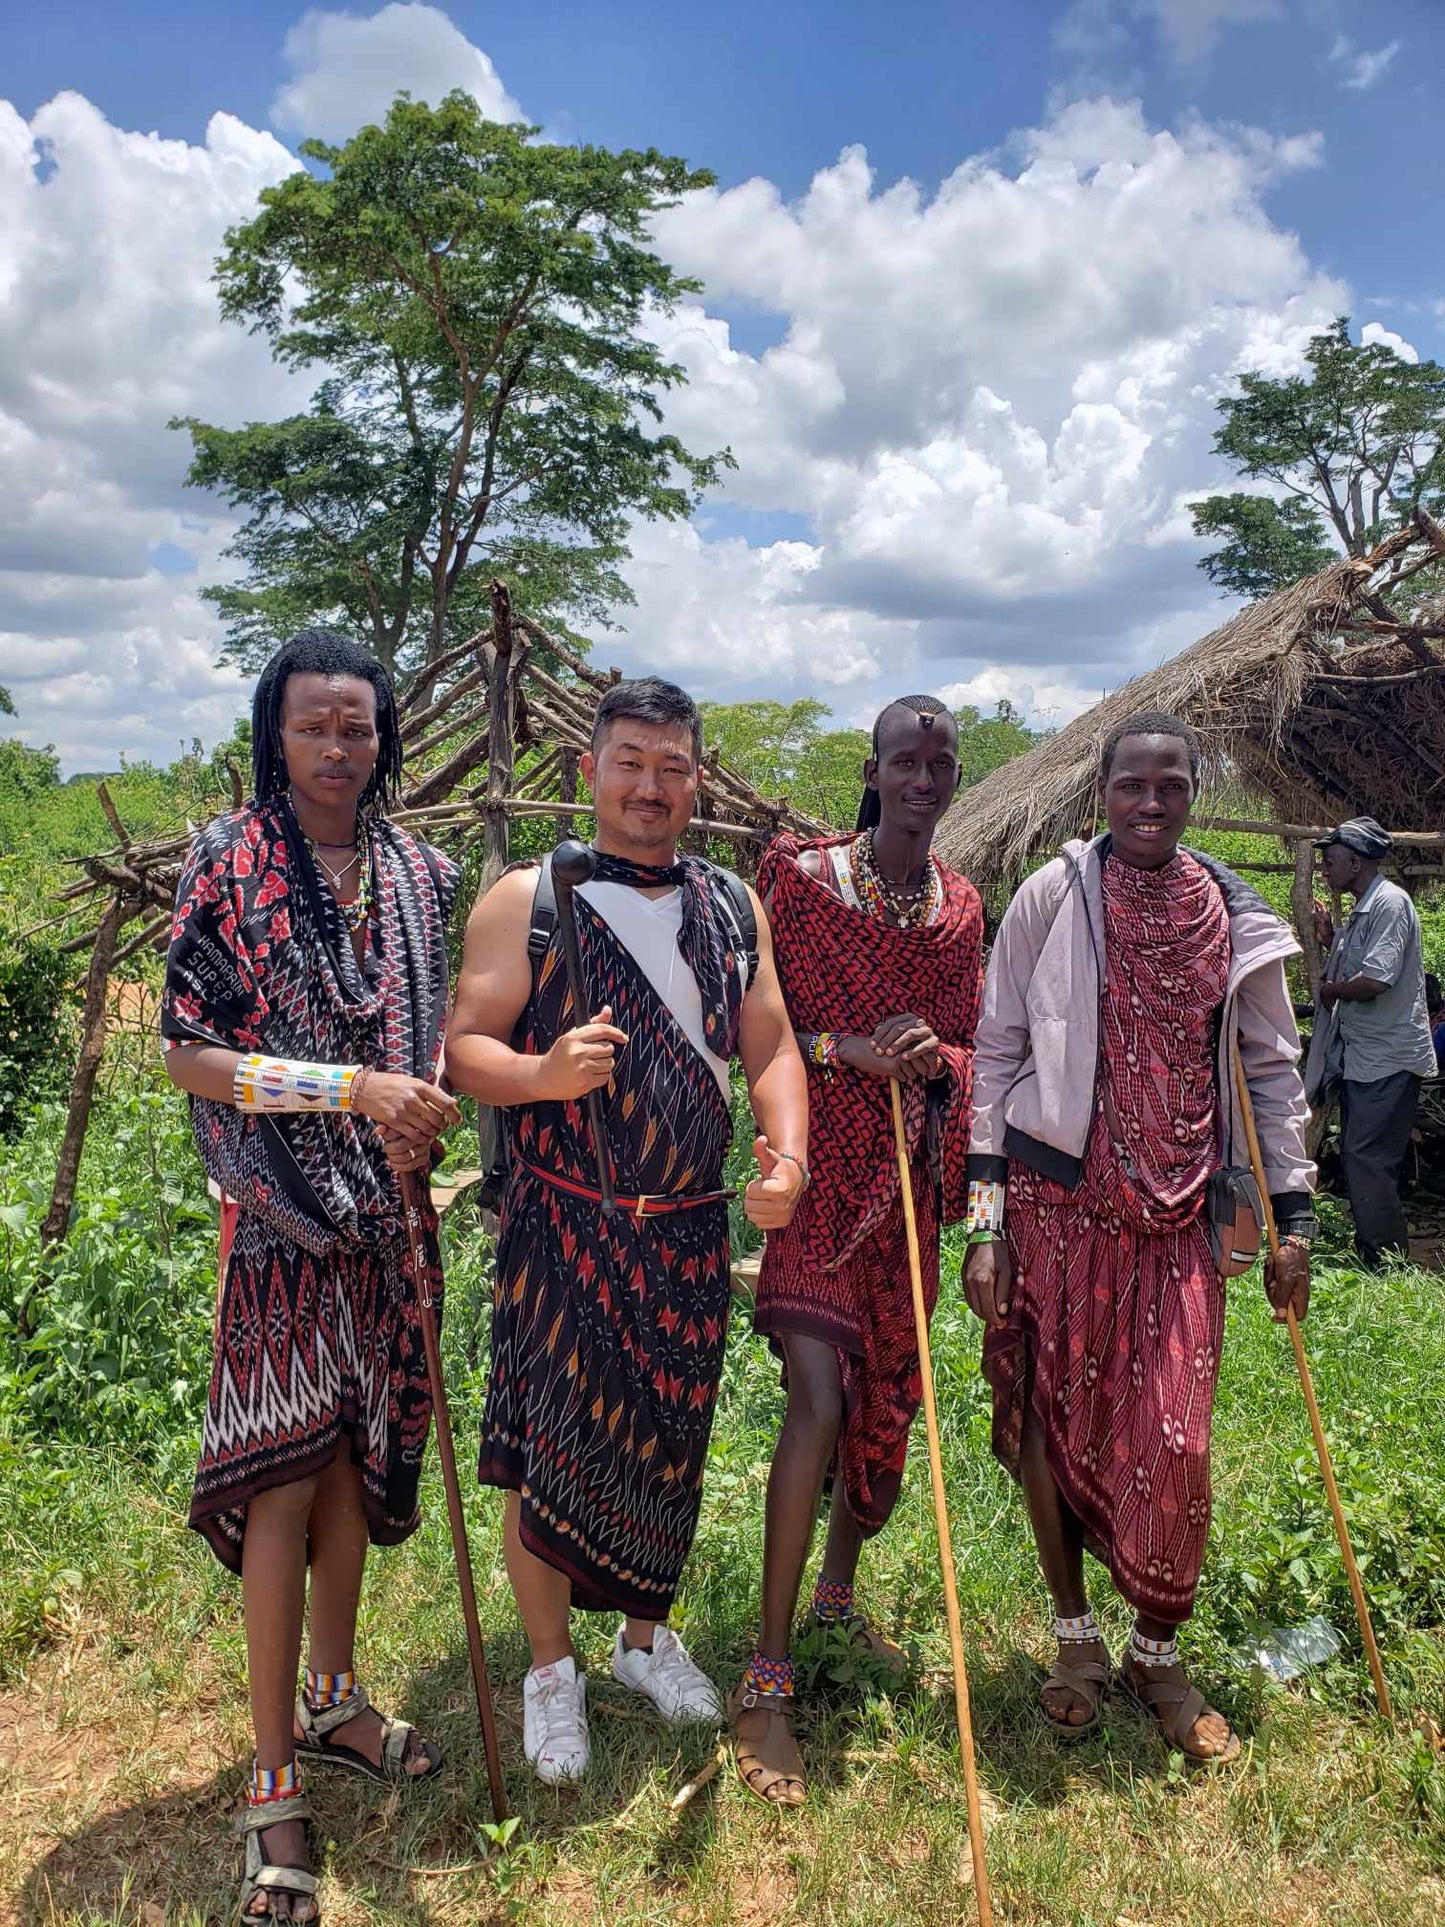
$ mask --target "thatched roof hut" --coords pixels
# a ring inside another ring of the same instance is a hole
[[[1174,712],[1193,724],[1205,739],[1215,778],[1265,799],[1286,828],[1329,824],[1355,814],[1371,814],[1393,831],[1429,836],[1408,846],[1407,871],[1445,875],[1445,598],[1422,602],[1417,589],[1445,577],[1445,533],[1425,515],[1361,560],[1345,560],[1244,610],[1170,661],[1125,684],[1024,757],[1009,763],[961,794],[939,830],[938,850],[985,889],[1015,880],[1069,837],[1088,834],[1094,821],[1098,748],[1114,724],[1143,709]],[[1403,600],[1410,601],[1408,621],[1398,615]],[[1423,578],[1406,597],[1405,584]]]

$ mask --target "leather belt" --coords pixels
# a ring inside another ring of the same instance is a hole
[[[635,1196],[616,1195],[615,1203],[619,1211],[639,1219],[657,1217],[731,1200],[737,1195],[735,1189],[728,1188],[703,1192],[672,1194],[639,1194]],[[600,1206],[602,1202],[601,1192],[596,1188],[538,1167],[525,1158],[518,1158],[519,1164],[542,1184]]]

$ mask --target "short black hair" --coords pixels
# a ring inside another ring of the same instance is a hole
[[[594,753],[610,725],[626,718],[653,725],[684,724],[690,732],[695,762],[701,762],[703,743],[702,720],[695,700],[678,685],[656,676],[646,676],[617,683],[604,692],[597,706],[591,736],[591,745]]]
[[[1175,714],[1161,711],[1142,711],[1132,715],[1110,730],[1101,747],[1099,766],[1099,778],[1101,782],[1109,778],[1119,746],[1124,739],[1135,736],[1162,736],[1181,740],[1188,751],[1191,779],[1197,787],[1202,767],[1203,753],[1200,736],[1193,727]]]
[[[1427,1010],[1432,1012],[1440,1007],[1443,1000],[1441,981],[1439,977],[1433,973],[1426,973],[1425,982]]]
[[[921,718],[933,718],[942,714],[957,731],[957,721],[947,704],[935,697],[927,695],[910,695],[895,699],[884,706],[875,719],[871,739],[871,760],[876,761],[880,754],[881,733],[885,720],[897,710],[906,710]],[[881,800],[877,790],[865,783],[858,810],[856,827],[859,832],[876,827],[881,820]]]
[[[402,773],[403,748],[393,686],[382,663],[339,631],[313,626],[297,633],[277,651],[264,668],[254,693],[252,720],[252,758],[256,802],[266,802],[286,793],[290,782],[280,735],[285,686],[292,675],[314,673],[329,677],[353,677],[369,683],[375,692],[380,754],[374,771],[358,802],[360,810],[379,814],[398,797]]]

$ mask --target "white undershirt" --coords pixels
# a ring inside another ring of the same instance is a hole
[[[705,1040],[701,994],[695,977],[677,945],[682,919],[682,892],[678,888],[655,898],[629,885],[594,881],[578,886],[577,892],[603,919],[645,975],[672,1016],[712,1070],[725,1099],[730,1093],[728,1061],[714,1053]],[[737,968],[745,990],[747,961],[741,957]]]

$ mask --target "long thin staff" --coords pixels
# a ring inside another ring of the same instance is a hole
[[[551,858],[556,905],[574,1017],[574,1028],[590,1020],[582,975],[573,892],[576,887],[590,880],[597,870],[596,852],[577,840],[567,840],[557,846]],[[611,1215],[616,1208],[608,1158],[600,1089],[588,1092],[585,1101],[594,1150],[603,1215]]]
[[[993,1916],[985,1858],[983,1824],[950,1527],[948,1520],[921,1261],[899,1080],[890,1079],[894,1133],[905,1222],[935,1515],[952,1657],[956,1717],[965,1782],[968,1822],[980,1927],[992,1927]]]
[[[1292,1304],[1286,1307],[1287,1324],[1323,1478],[1380,1712],[1389,1721],[1394,1721],[1391,1704],[1366,1597],[1351,1543],[1300,1328]],[[1254,1112],[1242,1062],[1236,1052],[1235,1079],[1251,1163],[1262,1203],[1270,1253],[1278,1257],[1281,1247],[1265,1177]]]
[[[439,1333],[426,1255],[420,1202],[414,1173],[401,1174],[401,1188],[412,1271],[417,1290],[422,1335],[470,1661],[484,1747],[493,1813],[498,1826],[506,1819],[507,1811],[500,1755],[474,1585],[472,1564],[458,1475],[439,1342]]]

